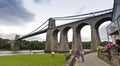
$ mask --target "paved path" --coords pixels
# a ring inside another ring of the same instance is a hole
[[[97,53],[91,53],[86,55],[85,56],[85,62],[81,62],[78,58],[76,58],[76,62],[75,62],[74,66],[111,66],[97,57]]]

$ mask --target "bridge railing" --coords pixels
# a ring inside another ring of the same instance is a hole
[[[120,19],[120,15],[116,20],[112,21],[113,22],[109,25],[108,25],[106,29],[107,29],[109,35],[110,34],[115,34],[119,32],[120,26],[120,21],[119,23]]]
[[[113,21],[107,28],[108,34],[110,34],[114,33],[117,29],[117,27]]]

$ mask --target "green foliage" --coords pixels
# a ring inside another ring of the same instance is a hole
[[[116,42],[116,44],[120,46],[120,39],[118,39],[114,42]]]
[[[19,42],[20,46],[20,49],[23,50],[27,50],[31,49],[36,50],[44,50],[45,46],[45,41],[42,42],[38,41],[29,41],[23,40]],[[10,43],[7,42],[11,40],[5,39],[0,38],[0,50],[10,50],[11,48],[10,47]]]
[[[85,49],[90,49],[91,47],[91,42],[82,42],[84,50]]]
[[[45,47],[45,42],[43,41],[44,42],[34,41],[29,41],[23,40],[21,43],[21,49],[28,50],[28,49],[39,50],[43,50]]]
[[[55,54],[55,55],[54,59],[51,55],[52,54],[37,54],[35,55],[22,55],[8,56],[0,56],[0,60],[1,58],[0,62],[0,66],[64,66],[65,62],[65,58],[64,54]]]
[[[3,50],[7,49],[8,51],[10,48],[10,44],[8,44],[9,39],[8,41],[8,39],[4,39],[0,38],[0,51],[2,49]]]
[[[64,55],[66,56],[66,60],[67,62],[70,58],[72,54],[68,53]]]
[[[117,52],[120,52],[120,39],[118,39],[115,41],[118,46],[116,49],[117,49]]]
[[[100,46],[104,46],[109,42],[107,41],[103,41],[105,42],[101,42],[100,45]]]
[[[99,57],[103,59],[104,59],[105,56],[109,61],[111,61],[111,57],[112,59],[110,52],[110,51],[105,49],[105,45],[106,45],[110,42],[105,41],[103,42],[101,42],[99,47],[98,45],[97,51],[98,49],[98,57]]]
[[[69,42],[69,48],[72,49],[72,42]]]
[[[107,53],[103,53],[104,56],[107,57],[107,58],[110,62],[112,57],[111,56],[111,54]]]
[[[119,45],[116,49],[119,54],[120,51],[120,47]]]
[[[85,49],[90,49],[91,47],[91,42],[82,42],[84,50]],[[72,49],[72,42],[69,42],[69,48]]]

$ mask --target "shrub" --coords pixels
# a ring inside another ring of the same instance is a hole
[[[111,54],[107,53],[103,53],[104,57],[105,55],[109,61],[111,61],[111,57],[112,59]]]
[[[68,53],[64,55],[66,56],[66,60],[67,62],[70,58],[72,54]]]
[[[120,53],[120,46],[119,46],[116,48],[118,53],[119,51]]]
[[[98,46],[97,49],[99,51],[104,51],[104,47],[102,46]]]
[[[100,46],[104,46],[109,42],[107,41],[103,41],[105,42],[101,42],[100,45]]]
[[[117,46],[117,44],[112,44],[114,43],[110,42],[109,43],[105,45],[105,49],[108,50],[113,49],[111,48],[116,48]]]
[[[120,51],[120,39],[118,39],[115,41],[118,46],[117,48],[116,48],[119,53]]]
[[[120,39],[118,39],[114,42],[116,42],[116,44],[120,46]]]

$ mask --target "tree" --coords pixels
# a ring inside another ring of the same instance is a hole
[[[8,44],[9,39],[8,41],[8,39],[4,39],[0,38],[0,49],[9,50],[10,48],[10,44]]]

